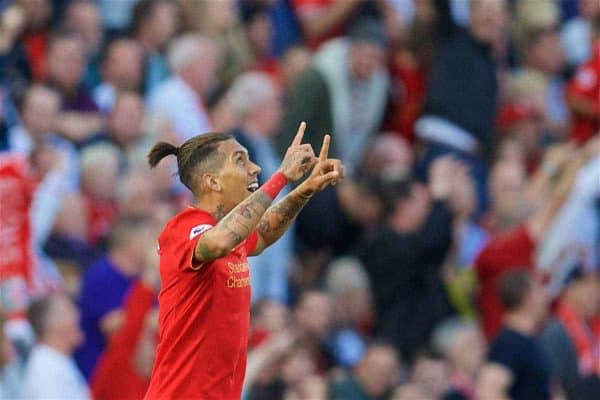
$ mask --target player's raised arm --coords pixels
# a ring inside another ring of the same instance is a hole
[[[299,180],[315,164],[316,160],[312,147],[308,144],[302,144],[302,139],[307,125],[302,122],[293,141],[289,147],[278,171],[258,190],[253,193],[220,219],[216,226],[205,233],[196,243],[194,257],[200,263],[223,257],[244,240],[253,232],[261,218],[274,199],[287,182]],[[243,162],[258,169],[247,157],[247,153],[242,153]],[[222,205],[217,205],[217,210]]]
[[[310,176],[300,185],[293,191],[280,201],[265,212],[258,225],[257,230],[259,237],[258,245],[252,255],[260,254],[264,249],[279,239],[285,232],[314,193],[322,190],[332,183],[334,185],[344,178],[344,168],[340,160],[334,159],[328,159],[328,154],[331,138],[329,135],[325,135],[318,160]]]

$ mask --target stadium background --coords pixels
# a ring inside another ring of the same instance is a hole
[[[552,395],[572,399],[597,398],[600,373],[600,285],[594,272],[599,264],[600,147],[598,140],[600,109],[600,20],[600,2],[593,0],[511,0],[504,15],[500,0],[482,0],[477,10],[466,0],[95,0],[0,0],[0,290],[0,398],[30,398],[36,386],[59,398],[86,388],[73,364],[83,373],[96,398],[139,398],[147,383],[155,342],[156,238],[166,220],[191,202],[190,194],[177,182],[173,159],[151,172],[144,158],[150,146],[161,138],[177,144],[206,130],[233,132],[263,170],[262,181],[276,170],[282,153],[302,119],[308,123],[307,139],[317,150],[323,133],[333,133],[332,151],[348,165],[348,180],[312,199],[295,225],[295,229],[261,256],[251,260],[253,303],[245,399],[485,399],[485,379],[503,380],[502,370],[486,369],[493,358],[488,350],[500,328],[503,311],[497,296],[498,283],[513,270],[526,270],[542,281],[547,298],[543,318],[526,308],[519,315],[541,324],[530,336],[546,352]],[[41,358],[41,375],[28,362],[37,344],[33,331],[39,329],[67,356]],[[51,307],[28,307],[34,300],[52,298]],[[513,379],[528,381],[527,371],[513,369]],[[520,353],[509,345],[503,354]]]

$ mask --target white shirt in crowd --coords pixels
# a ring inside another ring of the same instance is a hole
[[[203,99],[184,81],[179,76],[173,76],[154,89],[150,94],[148,100],[148,104],[150,112],[156,115],[166,118],[172,128],[179,134],[182,141],[186,140],[196,135],[211,131],[211,125],[208,116],[204,107]]]
[[[73,359],[43,344],[39,344],[33,349],[27,362],[21,397],[25,399],[32,400],[40,399],[49,400],[91,399],[91,395],[85,379],[77,367]]]

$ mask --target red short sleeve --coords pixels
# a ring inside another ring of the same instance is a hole
[[[200,237],[214,226],[215,223],[214,218],[207,213],[196,210],[189,209],[175,217],[165,228],[159,238],[159,254],[161,258],[161,269],[163,265],[170,269],[176,266],[179,271],[200,269],[201,265],[194,260],[194,252],[196,244]]]
[[[253,231],[247,238],[245,243],[247,254],[250,255],[256,248],[258,241],[258,235],[257,231]]]

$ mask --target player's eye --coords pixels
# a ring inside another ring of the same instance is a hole
[[[238,164],[243,166],[244,164],[245,166],[245,160],[241,157],[240,156],[237,160],[237,162]]]

